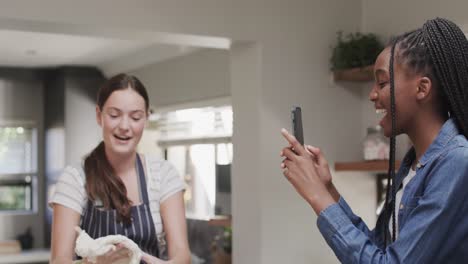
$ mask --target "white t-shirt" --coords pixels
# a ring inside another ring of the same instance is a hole
[[[395,236],[396,234],[395,240],[398,236],[399,224],[398,214],[401,202],[402,197],[406,186],[414,177],[416,175],[416,171],[411,168],[410,169],[406,177],[403,179],[402,186],[397,192],[395,196],[395,211],[393,212],[395,215],[395,223],[396,229]],[[391,220],[389,223],[389,228],[391,234],[393,229],[392,225]]]
[[[160,204],[172,195],[185,189],[185,184],[174,167],[169,162],[157,158],[153,156],[144,156],[145,175],[146,179],[147,189],[151,213],[153,219],[160,244],[160,247],[165,245],[164,234],[164,229],[162,223],[160,212]],[[58,180],[55,186],[53,193],[48,202],[50,207],[53,203],[57,203],[72,209],[82,215],[87,205],[87,196],[85,188],[85,183],[86,177],[82,166],[67,166]]]

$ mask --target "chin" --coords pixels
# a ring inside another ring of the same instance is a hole
[[[122,155],[134,153],[136,148],[133,146],[113,146],[112,149],[113,152],[117,154]]]
[[[387,129],[385,128],[383,129],[383,133],[385,137],[390,138],[392,134],[391,127],[390,125]],[[398,128],[398,125],[395,132],[395,136],[397,136],[403,134],[402,130]]]

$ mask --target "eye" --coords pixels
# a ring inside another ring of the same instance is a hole
[[[115,119],[119,117],[119,115],[115,113],[110,113],[108,114],[111,119]]]
[[[382,90],[388,83],[388,81],[380,81],[379,83],[378,81],[378,85]]]
[[[140,115],[135,115],[133,116],[130,117],[135,121],[138,121],[142,119],[142,116]]]

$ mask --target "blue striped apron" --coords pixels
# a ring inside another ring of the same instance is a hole
[[[143,199],[143,203],[139,205],[131,207],[131,216],[132,222],[129,226],[117,221],[117,212],[115,209],[109,210],[102,210],[102,208],[97,208],[91,200],[88,200],[86,209],[81,218],[80,225],[81,229],[86,231],[93,239],[109,235],[114,235],[118,234],[123,235],[134,241],[139,246],[141,250],[153,256],[159,257],[158,241],[155,227],[150,210],[145,176],[143,166],[139,156],[137,154],[136,162],[137,174],[139,178],[140,193]]]

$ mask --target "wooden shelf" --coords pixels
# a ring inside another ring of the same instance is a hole
[[[373,81],[374,79],[374,75],[373,71],[374,65],[371,65],[360,68],[353,68],[349,69],[337,70],[333,72],[335,81],[345,81],[360,82],[364,82]]]
[[[388,172],[388,165],[389,161],[387,160],[381,160],[377,161],[366,161],[344,162],[336,162],[335,165],[335,171],[358,171],[386,173]],[[395,168],[397,171],[399,167],[401,162],[396,160],[395,164]]]
[[[229,216],[216,216],[213,218],[209,219],[208,224],[213,226],[217,226],[230,227],[231,225],[231,217]]]

